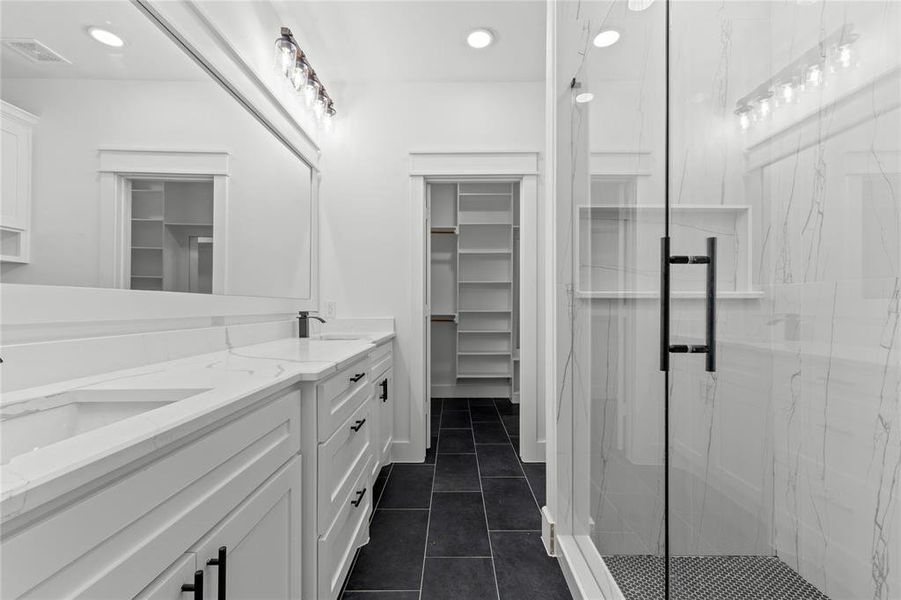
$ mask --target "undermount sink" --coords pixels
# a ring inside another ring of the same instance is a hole
[[[155,409],[207,391],[203,389],[184,389],[98,390],[76,390],[39,398],[3,408],[0,412],[0,464],[6,464],[15,457]]]

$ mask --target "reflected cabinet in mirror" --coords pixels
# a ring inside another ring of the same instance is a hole
[[[7,283],[62,285],[310,299],[312,290],[314,173],[294,150],[281,141],[153,20],[128,0],[41,2],[5,0],[0,5],[2,36],[2,216],[2,280]]]

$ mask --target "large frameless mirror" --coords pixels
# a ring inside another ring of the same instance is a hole
[[[2,278],[5,283],[58,285],[311,299],[313,293],[314,173],[295,151],[277,138],[135,4],[126,0],[48,2],[10,1],[2,2],[2,88]]]

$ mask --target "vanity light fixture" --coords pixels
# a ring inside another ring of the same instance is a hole
[[[493,32],[485,28],[479,28],[470,32],[467,37],[467,44],[471,47],[477,49],[482,49],[491,45],[494,41],[494,36]]]
[[[637,11],[642,11],[650,7],[654,0],[628,0],[627,6],[629,10],[639,12]]]
[[[827,85],[827,79],[852,66],[853,62],[853,44],[861,37],[853,31],[853,24],[846,24],[806,51],[793,62],[759,85],[755,89],[738,100],[734,112],[741,130],[748,130],[755,124],[767,119],[777,110],[800,101],[800,95],[806,91],[820,88]]]
[[[88,28],[87,33],[96,41],[109,47],[120,48],[126,44],[123,39],[111,31],[98,27],[93,26]]]
[[[616,43],[620,38],[620,33],[617,31],[612,29],[608,29],[598,33],[594,38],[593,43],[594,47],[602,48],[609,47]]]
[[[289,28],[283,26],[280,31],[280,35],[275,42],[275,57],[276,69],[288,82],[295,91],[301,94],[307,107],[312,110],[317,120],[325,129],[330,130],[337,112],[333,101],[326,91],[306,55],[299,46]]]

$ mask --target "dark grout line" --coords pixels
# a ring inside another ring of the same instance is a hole
[[[490,525],[488,521],[487,510],[487,506],[485,502],[483,484],[482,486],[481,468],[477,459],[476,461],[476,467],[478,475],[480,489],[479,492],[482,501],[489,547],[489,551],[491,555],[491,560],[492,572],[495,584],[496,598],[500,600],[500,596],[499,585],[494,557],[493,546],[490,534]],[[474,430],[471,433],[473,438],[474,448],[476,443],[475,439]],[[471,419],[471,409],[467,400],[467,405],[470,409],[470,421]]]

